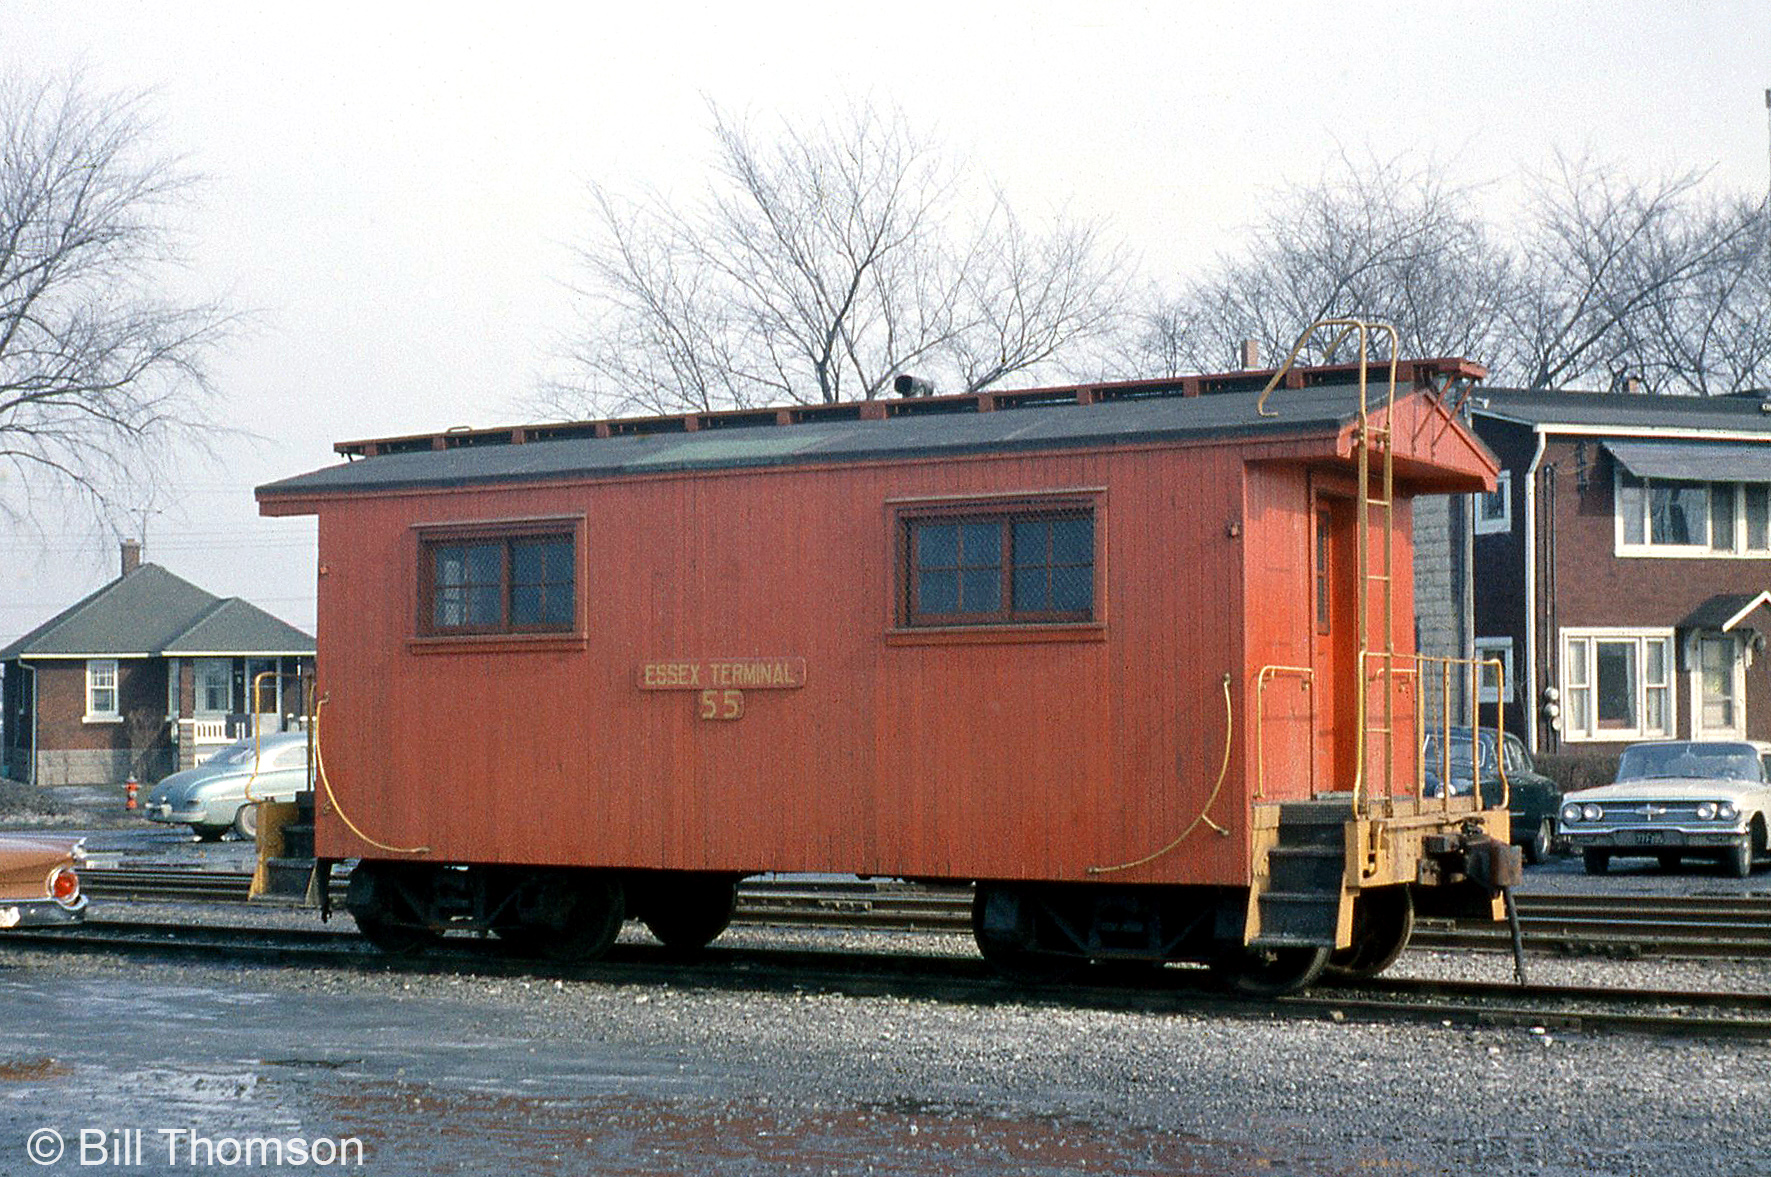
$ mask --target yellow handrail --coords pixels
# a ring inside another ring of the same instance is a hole
[[[1262,667],[1257,676],[1255,731],[1257,762],[1257,776],[1254,797],[1258,799],[1264,797],[1264,696],[1267,683],[1279,674],[1295,674],[1302,678],[1302,690],[1309,691],[1313,683],[1313,668],[1281,665],[1268,665]],[[1312,735],[1314,732],[1314,701],[1312,697]]]

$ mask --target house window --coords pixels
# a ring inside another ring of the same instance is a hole
[[[1510,472],[1504,470],[1498,473],[1495,491],[1475,494],[1475,530],[1476,534],[1503,533],[1511,530],[1511,487]]]
[[[1727,737],[1744,738],[1744,719],[1742,701],[1744,686],[1744,668],[1740,643],[1731,634],[1698,634],[1694,640],[1691,664],[1694,680],[1694,738]]]
[[[232,712],[232,667],[230,659],[203,658],[193,660],[195,688],[194,714],[200,716],[223,716]]]
[[[1509,638],[1477,637],[1475,641],[1475,654],[1481,664],[1479,668],[1479,701],[1485,703],[1512,702],[1514,698],[1513,653],[1513,640]],[[1493,662],[1500,663],[1498,675]]]
[[[1564,697],[1563,736],[1570,741],[1618,741],[1672,736],[1674,719],[1671,688],[1672,634],[1667,630],[1562,630],[1561,683]]]
[[[1616,482],[1617,548],[1619,555],[1746,556],[1761,558],[1771,554],[1771,487],[1766,484],[1640,478],[1620,468]]]
[[[86,707],[85,720],[95,722],[110,722],[119,720],[118,664],[115,659],[92,659],[86,661]]]
[[[420,548],[420,630],[437,635],[571,631],[576,619],[575,536],[571,533],[529,533],[425,539]]]
[[[1095,527],[1091,509],[1049,509],[951,512],[903,519],[905,621],[912,626],[937,626],[1089,621],[1094,619]]]

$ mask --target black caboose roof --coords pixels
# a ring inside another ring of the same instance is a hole
[[[352,461],[260,486],[261,499],[586,477],[889,460],[1140,444],[1220,437],[1275,437],[1337,431],[1358,417],[1356,369],[1301,369],[1308,386],[1277,388],[1267,400],[1268,417],[1256,410],[1268,373],[1236,374],[1237,388],[1199,388],[1209,378],[834,405],[481,430],[340,444],[336,449]],[[1427,376],[1479,377],[1480,368],[1450,360],[1411,362],[1398,391]],[[1372,405],[1382,404],[1383,384],[1374,378],[1368,394]]]

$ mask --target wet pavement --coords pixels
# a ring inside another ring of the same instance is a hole
[[[375,1174],[956,1173],[1241,1173],[1247,1150],[1214,1146],[1157,1129],[1040,1115],[1006,1106],[854,1101],[833,1088],[824,1099],[770,1098],[764,1078],[727,1062],[700,1063],[586,1030],[582,1037],[537,1033],[532,1014],[474,1000],[367,993],[340,995],[265,985],[245,976],[230,984],[181,984],[157,966],[150,976],[64,978],[36,968],[0,968],[0,1002],[8,1024],[0,1046],[0,1173],[249,1171],[329,1168],[290,1163],[297,1151],[364,1159],[351,1170]],[[265,1157],[272,1140],[282,1153],[283,1165],[230,1165],[228,1158]],[[54,1163],[26,1167],[25,1148]]]

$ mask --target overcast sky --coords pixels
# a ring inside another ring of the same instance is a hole
[[[587,226],[585,182],[689,191],[709,158],[706,101],[754,114],[805,117],[849,96],[885,99],[1001,185],[1016,207],[1105,217],[1140,256],[1146,277],[1172,281],[1233,244],[1275,185],[1314,179],[1339,151],[1430,154],[1505,208],[1523,175],[1563,149],[1650,173],[1705,168],[1717,189],[1763,191],[1769,179],[1765,88],[1771,85],[1771,5],[1762,0],[1485,3],[1012,3],[527,5],[155,3],[6,0],[0,11],[0,68],[32,76],[77,65],[95,90],[149,90],[164,146],[205,178],[183,226],[191,243],[190,290],[257,312],[257,327],[216,359],[225,423],[263,436],[185,457],[177,474],[178,500],[146,520],[147,557],[219,595],[241,595],[311,632],[314,566],[312,521],[258,519],[252,486],[330,463],[335,440],[511,422],[568,322],[569,245]],[[0,524],[0,644],[115,576],[115,536],[55,528],[49,540]]]

